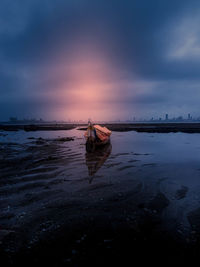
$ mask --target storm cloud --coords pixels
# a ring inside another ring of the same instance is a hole
[[[146,118],[153,117],[160,117],[167,113],[171,116],[185,115],[190,112],[193,116],[200,116],[199,106],[200,90],[200,1],[178,1],[140,0],[135,1],[109,0],[67,0],[47,0],[40,1],[36,0],[0,0],[0,120],[7,120],[10,116],[27,117],[35,117],[47,119],[86,119],[94,114],[94,119],[131,119],[134,115]]]

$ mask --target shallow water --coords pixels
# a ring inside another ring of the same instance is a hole
[[[82,131],[75,129],[64,131],[46,131],[26,132],[22,131],[12,132],[1,132],[0,139],[0,147],[1,151],[0,158],[1,167],[0,174],[0,180],[1,206],[4,213],[2,219],[5,224],[12,224],[21,213],[36,212],[41,209],[41,205],[51,204],[65,197],[76,197],[86,193],[88,197],[105,198],[115,193],[136,195],[141,194],[141,203],[153,212],[161,212],[163,223],[170,227],[186,233],[197,223],[190,213],[196,211],[200,205],[200,134],[175,133],[157,134],[130,132],[112,132],[111,145],[106,146],[92,154],[87,154],[85,150],[85,142]],[[52,140],[59,137],[75,137],[74,141],[60,142]],[[152,204],[153,200],[164,203],[160,210],[158,203]],[[37,143],[39,137],[46,140]]]

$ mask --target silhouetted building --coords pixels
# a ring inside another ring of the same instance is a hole
[[[183,119],[182,115],[181,117],[180,115],[177,119],[178,121],[182,121]]]
[[[168,114],[165,115],[165,120],[168,120]]]
[[[189,112],[188,116],[188,120],[191,120],[191,116]]]

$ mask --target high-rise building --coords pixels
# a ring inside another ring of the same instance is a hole
[[[168,114],[165,115],[165,120],[168,120]]]
[[[191,116],[189,112],[188,116],[188,120],[191,120]]]

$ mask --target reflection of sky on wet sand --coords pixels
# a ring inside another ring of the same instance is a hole
[[[112,132],[111,140],[112,146],[112,152],[105,164],[104,169],[112,163],[115,165],[118,163],[125,167],[134,165],[142,167],[167,165],[171,166],[184,163],[185,165],[194,166],[199,163],[200,157],[199,153],[200,151],[200,143],[199,134],[172,133],[162,134],[138,133],[133,131],[131,132],[126,132],[122,133],[118,132]],[[85,140],[83,136],[84,132],[74,129],[73,130],[63,131],[46,131],[26,132],[22,131],[12,132],[1,132],[4,134],[0,136],[0,142],[25,143],[31,143],[31,137],[37,138],[41,137],[48,140],[48,139],[67,136],[75,137],[75,141],[62,143],[61,149],[65,154],[65,148],[71,147],[73,153],[83,155],[83,166],[78,166],[84,168],[85,166],[85,146],[84,148]],[[114,173],[114,169],[112,169],[113,175]]]
[[[29,184],[29,179],[33,183],[39,179],[43,182],[41,186],[46,186],[53,190],[61,190],[67,193],[85,190],[92,190],[93,186],[97,186],[100,194],[105,194],[105,186],[112,186],[113,191],[117,190],[121,193],[126,193],[133,190],[132,194],[144,194],[147,199],[151,199],[160,194],[166,198],[169,203],[162,213],[166,223],[171,223],[174,219],[178,223],[182,222],[187,229],[189,225],[187,218],[187,214],[198,207],[200,199],[200,168],[199,164],[200,156],[200,140],[198,134],[173,133],[167,134],[156,134],[129,132],[121,133],[113,132],[111,137],[112,151],[110,147],[105,147],[105,150],[100,150],[93,158],[92,155],[87,156],[85,149],[85,141],[83,137],[83,131],[73,130],[68,131],[28,132],[11,132],[6,136],[0,136],[1,149],[7,146],[6,142],[11,142],[16,143],[20,141],[21,145],[13,145],[15,152],[8,155],[12,159],[21,157],[25,157],[27,162],[29,162],[29,156],[33,157],[28,166],[33,170],[17,170],[18,178],[8,177],[3,178],[10,180],[15,179],[20,189],[22,180],[23,184]],[[53,143],[48,140],[59,136],[76,136],[75,140],[63,143]],[[37,150],[34,139],[27,139],[27,137],[41,137],[46,138],[45,144],[37,145]],[[1,187],[1,190],[11,190],[9,186]],[[135,183],[140,185],[135,192],[133,187]],[[31,190],[38,195],[38,188],[36,187]],[[43,189],[39,186],[39,191]]]

